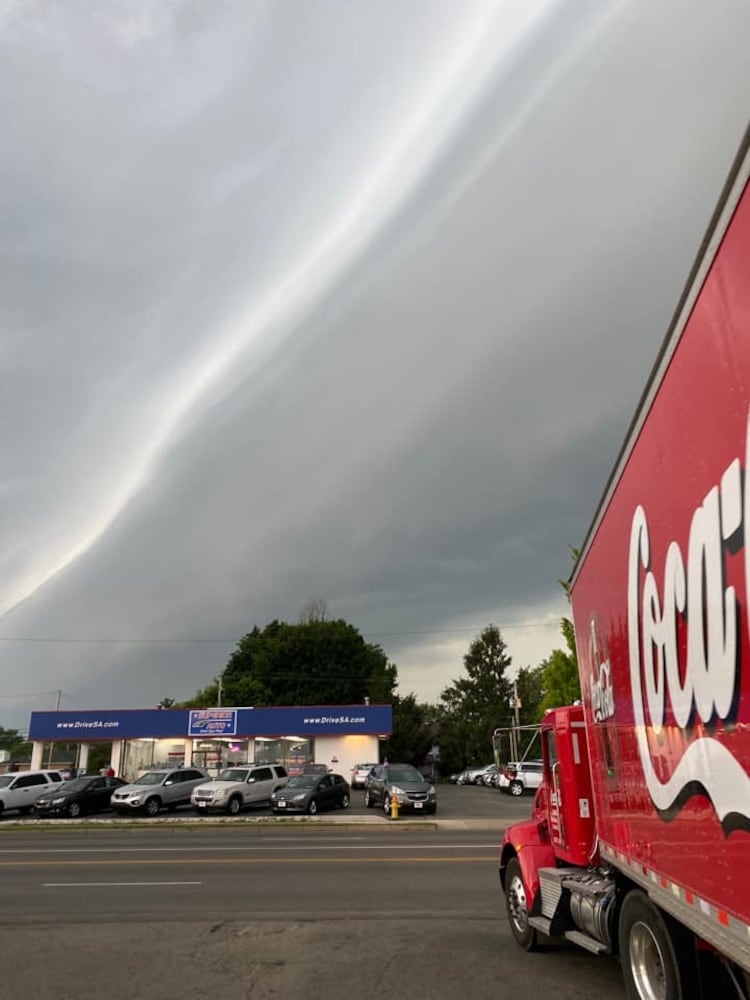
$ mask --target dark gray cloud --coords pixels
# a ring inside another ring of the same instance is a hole
[[[402,688],[432,698],[457,670],[474,627],[501,622],[516,664],[537,661],[555,645],[570,544],[581,542],[746,122],[750,85],[745,48],[750,12],[739,4],[572,3],[482,3],[368,4],[218,5],[210,18],[197,3],[60,8],[43,4],[9,7],[0,22],[0,99],[10,138],[2,148],[0,419],[0,636],[223,639],[215,643],[104,644],[0,642],[1,712],[18,721],[62,686],[71,705],[150,704],[163,695],[185,697],[220,669],[235,640],[255,622],[294,617],[313,594],[381,643],[400,665]]]

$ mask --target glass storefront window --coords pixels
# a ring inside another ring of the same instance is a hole
[[[290,775],[301,773],[304,764],[314,761],[314,740],[292,736],[275,739],[260,737],[255,738],[255,762],[260,763],[269,763],[278,762],[283,764]]]
[[[192,765],[204,769],[210,774],[215,774],[228,766],[248,763],[248,741],[241,739],[223,740],[195,740],[193,745]]]

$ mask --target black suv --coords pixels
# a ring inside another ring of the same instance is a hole
[[[395,763],[379,765],[373,768],[366,779],[365,785],[364,802],[366,807],[372,808],[379,804],[387,815],[391,814],[391,800],[397,797],[399,810],[420,813],[435,814],[437,809],[436,790],[413,765]]]

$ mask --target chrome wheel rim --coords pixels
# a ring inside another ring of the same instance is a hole
[[[629,947],[630,964],[635,987],[641,1000],[666,1000],[667,988],[664,957],[662,949],[651,928],[644,921],[638,921],[631,928]]]
[[[524,885],[520,876],[516,875],[512,877],[508,889],[507,898],[510,918],[518,933],[522,935],[526,932],[528,925],[528,913],[527,902]]]

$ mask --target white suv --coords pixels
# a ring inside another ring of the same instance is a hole
[[[247,764],[230,767],[221,772],[214,781],[196,786],[191,793],[191,804],[196,812],[223,811],[236,816],[246,806],[262,804],[270,804],[272,794],[287,784],[287,773],[284,767],[280,765]]]
[[[539,760],[530,760],[522,762],[512,762],[506,766],[501,775],[499,783],[500,788],[514,796],[521,796],[526,791],[535,791],[543,782],[543,762]]]
[[[59,771],[47,770],[36,770],[0,775],[0,815],[7,810],[17,810],[22,814],[28,814],[32,809],[36,800],[53,785],[62,783],[63,779]]]

